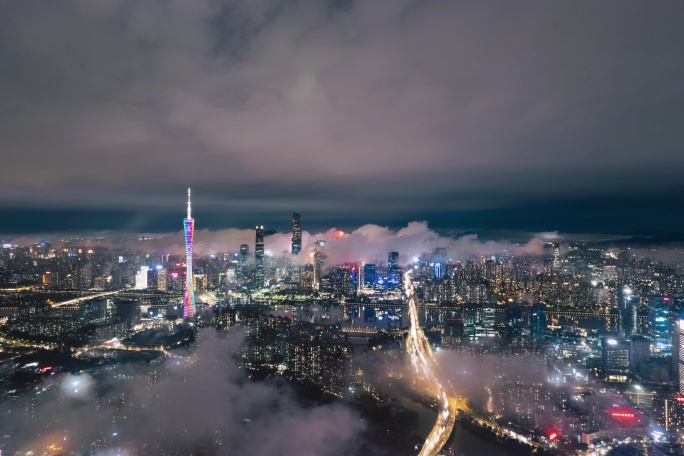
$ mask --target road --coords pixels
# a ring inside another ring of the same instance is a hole
[[[410,324],[409,334],[406,340],[406,349],[417,374],[424,377],[438,404],[438,415],[434,426],[426,439],[418,456],[434,456],[438,455],[446,443],[454,427],[458,402],[457,397],[450,388],[444,387],[436,375],[438,367],[432,349],[419,324],[418,311],[418,302],[409,272],[404,275],[404,280]]]

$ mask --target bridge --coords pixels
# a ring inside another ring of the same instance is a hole
[[[78,304],[85,301],[96,299],[107,296],[115,295],[121,293],[121,289],[116,291],[104,292],[91,295],[83,297],[81,297],[58,303],[51,304],[52,307],[57,308]]]

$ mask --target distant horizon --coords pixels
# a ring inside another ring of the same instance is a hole
[[[193,202],[193,214],[198,229],[216,230],[230,228],[248,229],[258,225],[280,232],[291,230],[291,216],[294,211],[302,214],[302,228],[318,231],[333,227],[345,230],[351,230],[367,224],[375,224],[397,229],[412,221],[427,221],[432,229],[442,232],[474,232],[486,237],[488,233],[511,232],[515,234],[554,231],[575,234],[597,234],[625,236],[684,233],[684,212],[677,207],[677,200],[663,198],[654,199],[651,204],[645,199],[631,202],[639,208],[632,209],[618,201],[596,200],[590,204],[582,200],[480,210],[430,211],[408,211],[404,213],[394,210],[360,211],[330,210],[315,208],[309,212],[296,205],[290,210],[279,209],[272,211],[256,210],[247,206],[239,207],[228,205],[224,208],[213,204],[206,204],[199,195]],[[64,207],[0,206],[0,236],[4,237],[30,234],[105,231],[118,231],[132,233],[165,233],[182,230],[182,222],[185,212],[185,202],[181,201],[176,207],[137,204],[132,207]]]

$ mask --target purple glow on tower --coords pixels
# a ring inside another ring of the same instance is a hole
[[[192,261],[193,251],[194,221],[191,215],[191,189],[188,187],[188,196],[187,217],[184,221],[184,228],[186,248],[186,282],[184,302],[184,318],[190,318],[194,317],[195,309],[194,286]]]

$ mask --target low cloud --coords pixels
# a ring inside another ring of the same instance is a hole
[[[334,228],[318,233],[302,232],[302,251],[296,259],[302,263],[309,262],[317,241],[325,241],[325,253],[328,258],[327,263],[332,265],[351,262],[379,260],[386,261],[388,252],[395,251],[400,253],[400,264],[412,263],[415,258],[424,253],[430,253],[439,248],[446,249],[448,260],[459,261],[477,257],[506,254],[521,255],[538,255],[544,253],[545,245],[562,237],[556,232],[531,234],[528,243],[518,244],[505,240],[482,240],[475,234],[456,236],[443,235],[430,228],[426,221],[412,221],[399,230],[372,224],[362,226],[350,232],[345,232]],[[90,240],[81,242],[86,246],[93,245],[139,249],[150,253],[159,252],[181,255],[185,252],[183,232],[148,235],[113,233],[102,234],[97,242]],[[201,256],[216,253],[238,252],[241,244],[247,244],[253,254],[255,239],[255,230],[231,228],[220,230],[199,230],[195,232],[194,253]],[[290,256],[292,233],[276,233],[265,237],[265,253],[275,256]],[[40,238],[17,238],[13,243],[20,245],[27,241],[37,242]],[[54,239],[55,245],[61,245],[60,239]]]
[[[142,366],[118,365],[93,373],[99,385],[85,392],[87,399],[73,394],[73,376],[63,375],[39,386],[36,391],[42,391],[43,396],[30,392],[15,402],[3,401],[0,416],[0,428],[12,437],[12,445],[23,451],[42,451],[51,445],[61,446],[67,452],[99,451],[99,455],[146,455],[167,454],[246,455],[263,454],[296,455],[311,454],[332,456],[354,454],[363,442],[362,435],[365,427],[359,415],[341,402],[302,408],[288,385],[283,382],[250,382],[233,361],[233,356],[242,344],[243,338],[240,330],[234,329],[225,337],[218,337],[209,330],[202,331],[195,347],[182,356],[173,355],[160,366]]]
[[[368,224],[347,233],[334,228],[318,233],[303,232],[303,249],[298,258],[300,262],[310,261],[310,254],[315,247],[315,242],[321,240],[325,241],[325,253],[328,258],[328,264],[378,260],[386,261],[388,252],[395,251],[400,253],[400,263],[404,264],[413,262],[415,258],[424,253],[430,253],[439,248],[446,249],[448,259],[458,261],[475,257],[505,254],[529,255],[542,254],[550,239],[558,239],[558,234],[549,239],[547,232],[542,236],[533,235],[531,240],[524,244],[515,244],[505,240],[482,240],[475,234],[454,237],[442,235],[430,228],[426,221],[413,221],[397,231],[386,227],[372,224]],[[213,249],[228,247],[230,251],[238,250],[240,243],[254,244],[254,230],[236,230],[202,231],[197,233],[195,245],[198,253],[208,254],[218,251]],[[279,233],[265,237],[265,250],[274,255],[289,254],[291,242],[291,233]],[[176,251],[182,254],[182,245],[178,245]],[[175,237],[182,240],[178,233]]]

